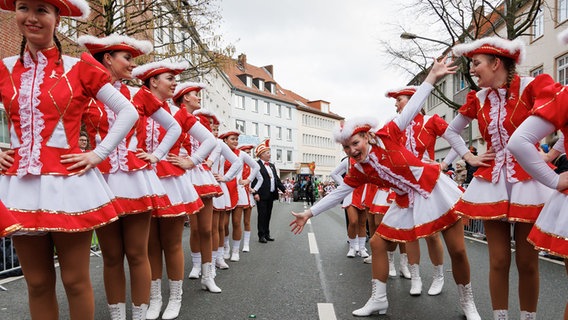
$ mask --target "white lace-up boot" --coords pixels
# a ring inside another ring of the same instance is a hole
[[[410,295],[417,296],[417,295],[421,295],[422,289],[422,283],[420,275],[419,266],[418,264],[409,265],[411,277],[411,282]]]
[[[132,320],[144,320],[147,318],[146,317],[148,306],[147,304],[142,304],[139,306],[132,304]]]
[[[169,320],[174,319],[178,317],[181,306],[183,290],[182,285],[184,280],[169,280],[169,284],[170,294],[167,306],[162,315],[162,320]]]
[[[389,276],[392,277],[396,277],[397,275],[396,268],[395,270],[394,256],[395,252],[393,251],[387,251],[389,266]]]
[[[159,317],[162,305],[161,284],[161,278],[156,280],[152,280],[151,283],[150,297],[150,301],[146,315],[146,319],[151,320],[157,319]]]
[[[366,237],[359,237],[359,254],[362,258],[366,258],[370,256],[369,255],[366,248]]]
[[[222,270],[229,269],[229,265],[225,262],[224,255],[224,247],[219,247],[218,249],[215,263],[216,267]]]
[[[347,254],[347,257],[352,258],[354,258],[356,254],[355,245],[356,238],[351,238],[353,239],[349,239],[349,250]]]
[[[520,320],[536,320],[536,312],[521,311],[521,313]]]
[[[353,316],[359,316],[364,317],[369,316],[376,313],[381,314],[385,314],[388,307],[388,303],[386,289],[386,283],[380,281],[376,279],[372,279],[372,292],[371,296],[367,302],[363,307],[352,312]]]
[[[465,314],[467,320],[482,320],[477,310],[475,305],[471,283],[464,285],[458,285],[459,301],[461,307]]]
[[[229,236],[225,236],[224,240],[224,244],[223,249],[224,254],[223,258],[225,259],[229,259],[231,254],[230,245],[230,238]]]
[[[444,282],[444,272],[443,265],[437,265],[439,266],[434,266],[434,271],[433,280],[431,285],[428,291],[428,295],[434,296],[440,294],[443,288]]]
[[[108,305],[108,307],[110,315],[110,319],[113,320],[126,320],[126,316],[125,303],[118,303],[116,304]]]
[[[205,290],[209,291],[213,293],[221,293],[221,289],[217,286],[214,280],[214,278],[215,266],[211,263],[204,263],[202,266],[202,276],[201,281],[202,289]]]
[[[411,274],[409,268],[408,262],[408,258],[406,253],[401,253],[400,256],[400,268],[401,276],[407,279],[411,279]]]
[[[508,320],[508,310],[494,310],[493,312],[494,320]]]
[[[250,236],[251,232],[249,231],[244,231],[243,240],[243,247],[242,251],[245,252],[249,252],[250,250]]]
[[[239,252],[240,248],[240,240],[233,240],[233,244],[232,253],[230,259],[230,261],[232,261],[236,262],[240,260]]]
[[[189,279],[198,279],[201,274],[201,253],[199,252],[191,252],[192,262],[192,268],[188,276]]]

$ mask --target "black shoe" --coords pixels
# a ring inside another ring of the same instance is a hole
[[[275,241],[275,239],[270,237],[271,236],[266,236],[265,239],[269,241]]]
[[[261,237],[260,239],[259,237],[259,242],[262,243],[267,243],[267,239],[263,237]]]

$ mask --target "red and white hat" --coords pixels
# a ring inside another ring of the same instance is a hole
[[[241,144],[243,145],[238,145],[238,147],[237,148],[243,151],[252,150],[250,149],[254,148],[254,145],[250,144]]]
[[[562,44],[568,44],[568,29],[565,29],[557,35],[557,37],[558,41]]]
[[[465,56],[469,58],[476,54],[486,54],[512,58],[517,64],[521,64],[525,56],[525,45],[520,39],[510,40],[498,37],[485,37],[487,38],[482,38],[469,43],[459,44],[453,47],[452,50],[456,56]]]
[[[185,82],[177,85],[172,99],[175,101],[179,99],[179,98],[192,91],[196,91],[198,92],[202,90],[207,88],[206,84],[202,83],[192,82]]]
[[[419,86],[406,86],[404,87],[387,91],[385,94],[386,97],[395,98],[395,99],[399,96],[403,95],[408,96],[412,96],[416,91],[418,87]]]
[[[181,73],[190,67],[187,61],[174,62],[166,60],[161,61],[153,62],[142,65],[134,68],[132,72],[132,76],[141,80],[144,81],[154,76],[167,72],[171,72],[176,75]]]
[[[340,126],[334,129],[333,134],[334,140],[338,143],[344,144],[354,135],[361,132],[369,132],[372,128],[376,128],[378,124],[377,120],[373,118],[364,117],[359,117],[357,118],[353,118],[340,123]]]
[[[43,1],[56,7],[59,9],[59,15],[62,16],[72,17],[76,17],[82,20],[86,20],[90,14],[90,8],[88,2],[83,0],[43,0]],[[15,11],[15,0],[0,0],[0,9],[10,11]]]
[[[132,57],[137,57],[152,52],[153,48],[151,41],[139,40],[127,36],[116,34],[110,34],[112,35],[100,38],[90,35],[80,36],[77,41],[80,45],[85,46],[92,55],[102,52],[115,51],[126,51],[132,54]]]
[[[234,135],[238,136],[241,134],[242,134],[239,130],[230,128],[227,126],[222,126],[224,127],[219,130],[218,138],[220,139],[224,139],[230,136]]]
[[[271,139],[266,139],[258,145],[256,147],[254,151],[256,157],[260,157],[260,155],[266,151],[269,151],[270,149],[270,144],[269,146],[270,140]]]
[[[194,116],[199,117],[205,117],[209,119],[212,119],[213,123],[213,124],[218,125],[220,124],[220,122],[216,115],[212,112],[208,110],[200,109],[197,110],[193,112]]]

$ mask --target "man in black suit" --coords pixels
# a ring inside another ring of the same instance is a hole
[[[258,162],[260,166],[259,174],[262,176],[263,180],[261,184],[259,184],[256,178],[251,185],[253,186],[251,190],[257,203],[258,220],[257,225],[259,240],[262,243],[267,243],[267,241],[274,241],[270,234],[270,228],[269,228],[273,205],[273,201],[279,199],[278,190],[285,192],[285,188],[277,174],[274,164],[270,163],[271,153],[270,155],[269,139],[267,139],[255,148],[255,155],[259,158]]]

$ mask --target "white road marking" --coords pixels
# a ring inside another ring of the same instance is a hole
[[[318,308],[319,319],[322,320],[337,320],[334,310],[333,304],[329,303],[319,303],[317,304]]]
[[[312,254],[319,254],[319,252],[315,236],[315,234],[310,232],[309,234],[308,232],[308,238],[309,242],[310,252]]]

